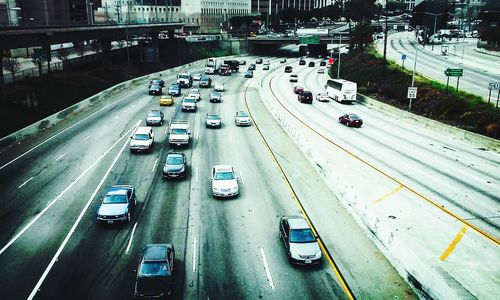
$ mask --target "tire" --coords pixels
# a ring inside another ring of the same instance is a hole
[[[128,212],[127,217],[127,222],[131,223],[129,222],[131,222],[131,217],[130,212]]]

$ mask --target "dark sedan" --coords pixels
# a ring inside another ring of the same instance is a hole
[[[200,79],[199,86],[200,87],[207,88],[211,87],[212,83],[212,82],[211,78],[204,76]]]
[[[165,83],[163,80],[159,79],[153,79],[150,81],[150,85],[158,85],[163,88]]]
[[[315,63],[316,62],[312,61],[308,63],[310,64],[307,66],[311,67],[315,67]]]
[[[295,86],[294,85],[293,90],[294,93],[299,95],[303,93],[304,92],[304,88],[300,86]]]
[[[247,70],[245,74],[245,78],[252,78],[253,76],[253,71],[249,70]]]
[[[302,93],[298,95],[298,101],[302,103],[305,103],[312,104],[313,98],[313,96],[311,92],[309,91],[303,91]]]
[[[175,252],[172,244],[148,244],[143,249],[140,261],[137,270],[136,269],[137,274],[134,291],[134,298],[139,299],[153,299],[166,298],[172,293],[172,287],[174,264],[174,260]]]
[[[303,59],[302,58],[299,62],[299,65],[305,65],[306,63],[307,62]]]
[[[340,117],[339,118],[339,122],[349,127],[361,127],[363,123],[362,119],[357,115],[355,114],[346,114]]]
[[[254,64],[250,64],[248,68],[248,70],[255,70],[256,69],[256,65]]]
[[[187,163],[185,154],[181,153],[176,153],[172,152],[167,154],[164,167],[163,168],[163,177],[168,179],[185,177],[187,172]]]
[[[149,95],[161,95],[162,93],[162,89],[160,85],[151,85],[149,88]]]

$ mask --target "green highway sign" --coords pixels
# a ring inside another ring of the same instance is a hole
[[[455,69],[447,68],[444,73],[446,76],[453,77],[459,77],[463,76],[463,69]]]
[[[302,36],[300,37],[299,38],[299,43],[302,44],[319,44],[320,42],[320,36]]]

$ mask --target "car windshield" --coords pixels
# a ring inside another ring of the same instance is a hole
[[[126,195],[122,195],[124,194],[120,195],[106,195],[102,202],[105,204],[112,204],[127,203],[127,199]]]
[[[295,243],[307,243],[314,242],[315,238],[311,230],[309,229],[292,229],[290,233],[290,242]]]
[[[134,136],[134,140],[149,140],[149,138],[148,134],[135,134]]]
[[[217,180],[231,180],[235,179],[234,173],[232,172],[216,172],[215,175],[214,179]]]
[[[312,96],[311,92],[307,92],[307,91],[302,94],[306,97],[311,97]]]
[[[182,79],[188,79],[189,81],[190,75],[186,75],[188,74],[184,75],[179,75],[179,78]]]
[[[195,99],[190,98],[186,98],[182,101],[188,103],[195,103],[196,102]]]
[[[356,115],[349,115],[349,118],[353,120],[359,120],[360,118]]]
[[[187,134],[187,130],[185,129],[172,129],[172,134]]]
[[[143,264],[142,264],[140,269],[139,272],[139,276],[148,276],[146,277],[155,276],[165,276],[169,275],[167,262],[147,262]]]
[[[207,119],[216,120],[220,119],[219,118],[219,116],[217,115],[209,115],[208,114]]]
[[[209,81],[209,78],[207,77],[203,77],[202,76],[201,81]]]
[[[151,117],[160,117],[160,112],[158,111],[151,111],[148,116]]]
[[[158,89],[161,87],[159,85],[153,84],[153,86],[152,84],[150,88],[153,89]]]
[[[170,86],[170,88],[168,89],[173,90],[178,90],[179,88],[177,85],[175,86]]]
[[[213,97],[219,97],[220,95],[220,93],[216,92],[212,92],[211,95]]]
[[[245,112],[239,112],[238,115],[238,117],[248,117],[249,115]]]
[[[167,161],[166,159],[167,164],[174,165],[178,165],[183,163],[183,158],[180,156],[167,156]]]

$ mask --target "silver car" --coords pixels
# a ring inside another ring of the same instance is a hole
[[[208,113],[206,116],[206,128],[221,128],[221,118],[219,114],[217,113]]]
[[[212,182],[212,193],[214,197],[228,197],[237,196],[239,192],[238,179],[231,165],[215,165],[212,169],[211,176],[210,178]]]
[[[235,117],[235,124],[238,126],[250,126],[251,124],[250,117],[248,113],[244,111],[237,111]]]
[[[289,261],[294,264],[309,265],[320,264],[322,260],[322,253],[318,243],[311,229],[305,219],[300,216],[284,216],[280,219],[279,226],[279,236],[285,247]]]
[[[221,102],[222,97],[220,92],[214,90],[214,91],[211,92],[210,97],[210,102]]]

